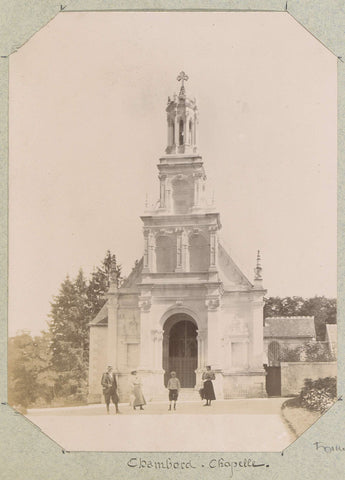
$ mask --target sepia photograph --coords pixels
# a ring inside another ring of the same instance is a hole
[[[328,411],[337,399],[337,57],[286,12],[68,12],[57,15],[9,58],[9,274],[8,403],[67,451],[156,452],[280,452],[293,443]]]

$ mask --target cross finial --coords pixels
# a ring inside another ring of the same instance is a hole
[[[112,256],[111,260],[110,271],[110,284],[112,284],[116,286],[117,288],[118,278],[118,274],[116,262],[115,256]]]
[[[262,280],[262,275],[261,258],[260,252],[258,249],[257,254],[257,259],[256,268],[254,269],[255,275],[255,280]]]
[[[179,95],[180,96],[184,96],[185,94],[185,92],[184,81],[188,81],[189,78],[187,74],[183,71],[182,70],[178,76],[177,75],[177,80],[180,81],[181,81],[181,89]]]

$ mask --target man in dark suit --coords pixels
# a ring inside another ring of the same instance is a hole
[[[101,384],[103,388],[103,391],[108,415],[109,411],[110,400],[112,400],[115,406],[116,413],[120,413],[118,407],[119,398],[117,392],[117,384],[116,377],[113,371],[112,366],[108,366],[106,372],[102,374]]]

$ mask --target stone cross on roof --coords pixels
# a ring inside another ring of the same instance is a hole
[[[184,71],[181,71],[179,75],[177,76],[177,80],[180,81],[181,81],[181,87],[180,91],[179,96],[185,96],[185,92],[184,81],[188,81],[189,78]]]

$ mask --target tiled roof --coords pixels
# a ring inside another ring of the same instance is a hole
[[[315,338],[316,336],[314,318],[313,316],[293,316],[289,317],[268,317],[265,319],[264,330],[264,337],[271,337],[280,338],[285,337],[293,338],[306,337]]]

